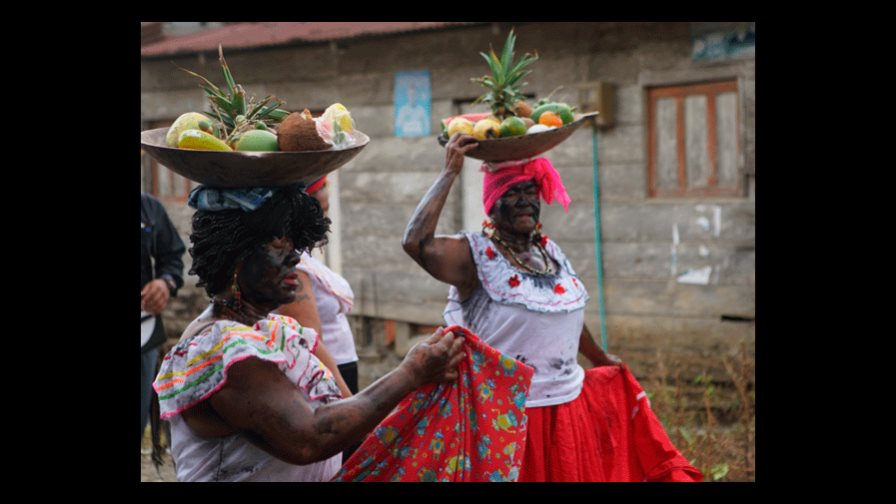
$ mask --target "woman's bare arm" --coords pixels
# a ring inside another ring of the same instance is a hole
[[[446,166],[418,205],[408,224],[402,241],[402,245],[407,254],[436,279],[454,285],[461,291],[472,291],[477,281],[475,266],[467,240],[462,235],[448,236],[435,236],[435,230],[450,189],[463,166],[464,154],[478,145],[475,138],[467,135],[455,134],[446,145]]]
[[[579,352],[591,361],[594,367],[613,365],[623,366],[623,362],[618,356],[605,353],[597,344],[594,340],[587,327],[583,323],[583,328],[580,337],[579,348]]]
[[[302,465],[329,458],[362,439],[368,433],[409,393],[422,384],[433,382],[453,380],[457,378],[457,366],[464,354],[462,350],[463,338],[439,330],[428,339],[414,347],[399,366],[353,397],[325,405],[313,410],[295,386],[279,369],[276,364],[249,357],[229,367],[227,383],[207,400],[213,410],[225,422],[242,433],[267,452],[286,462]]]

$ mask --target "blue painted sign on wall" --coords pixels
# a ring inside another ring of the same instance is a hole
[[[431,115],[431,89],[430,72],[426,70],[396,72],[395,77],[394,100],[394,114],[395,136],[400,137],[417,137],[430,135]]]

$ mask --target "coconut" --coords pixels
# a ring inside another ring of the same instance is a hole
[[[526,118],[530,117],[533,111],[532,107],[524,100],[520,100],[514,105],[513,110],[517,116],[522,118]]]
[[[316,122],[312,118],[307,108],[302,113],[294,112],[290,114],[281,122],[277,128],[277,134],[279,149],[282,151],[306,151],[325,150],[330,149],[332,145],[324,141],[317,132]]]

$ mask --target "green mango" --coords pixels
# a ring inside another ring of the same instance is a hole
[[[236,142],[234,146],[234,150],[239,151],[279,151],[277,135],[266,130],[255,129],[244,132]]]
[[[511,116],[505,119],[500,125],[501,138],[515,136],[524,135],[527,130],[526,124],[519,117]]]

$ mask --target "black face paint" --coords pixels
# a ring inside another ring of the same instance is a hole
[[[239,282],[242,298],[251,303],[264,306],[271,305],[277,306],[291,302],[295,299],[296,288],[294,284],[285,284],[283,279],[289,275],[295,275],[295,266],[299,261],[299,256],[290,239],[277,239],[255,249],[246,260],[239,276]]]
[[[522,234],[531,232],[539,221],[540,213],[540,198],[537,183],[533,180],[528,180],[511,186],[496,202],[490,216],[495,222],[497,227],[504,232]],[[523,217],[530,214],[531,220]]]

